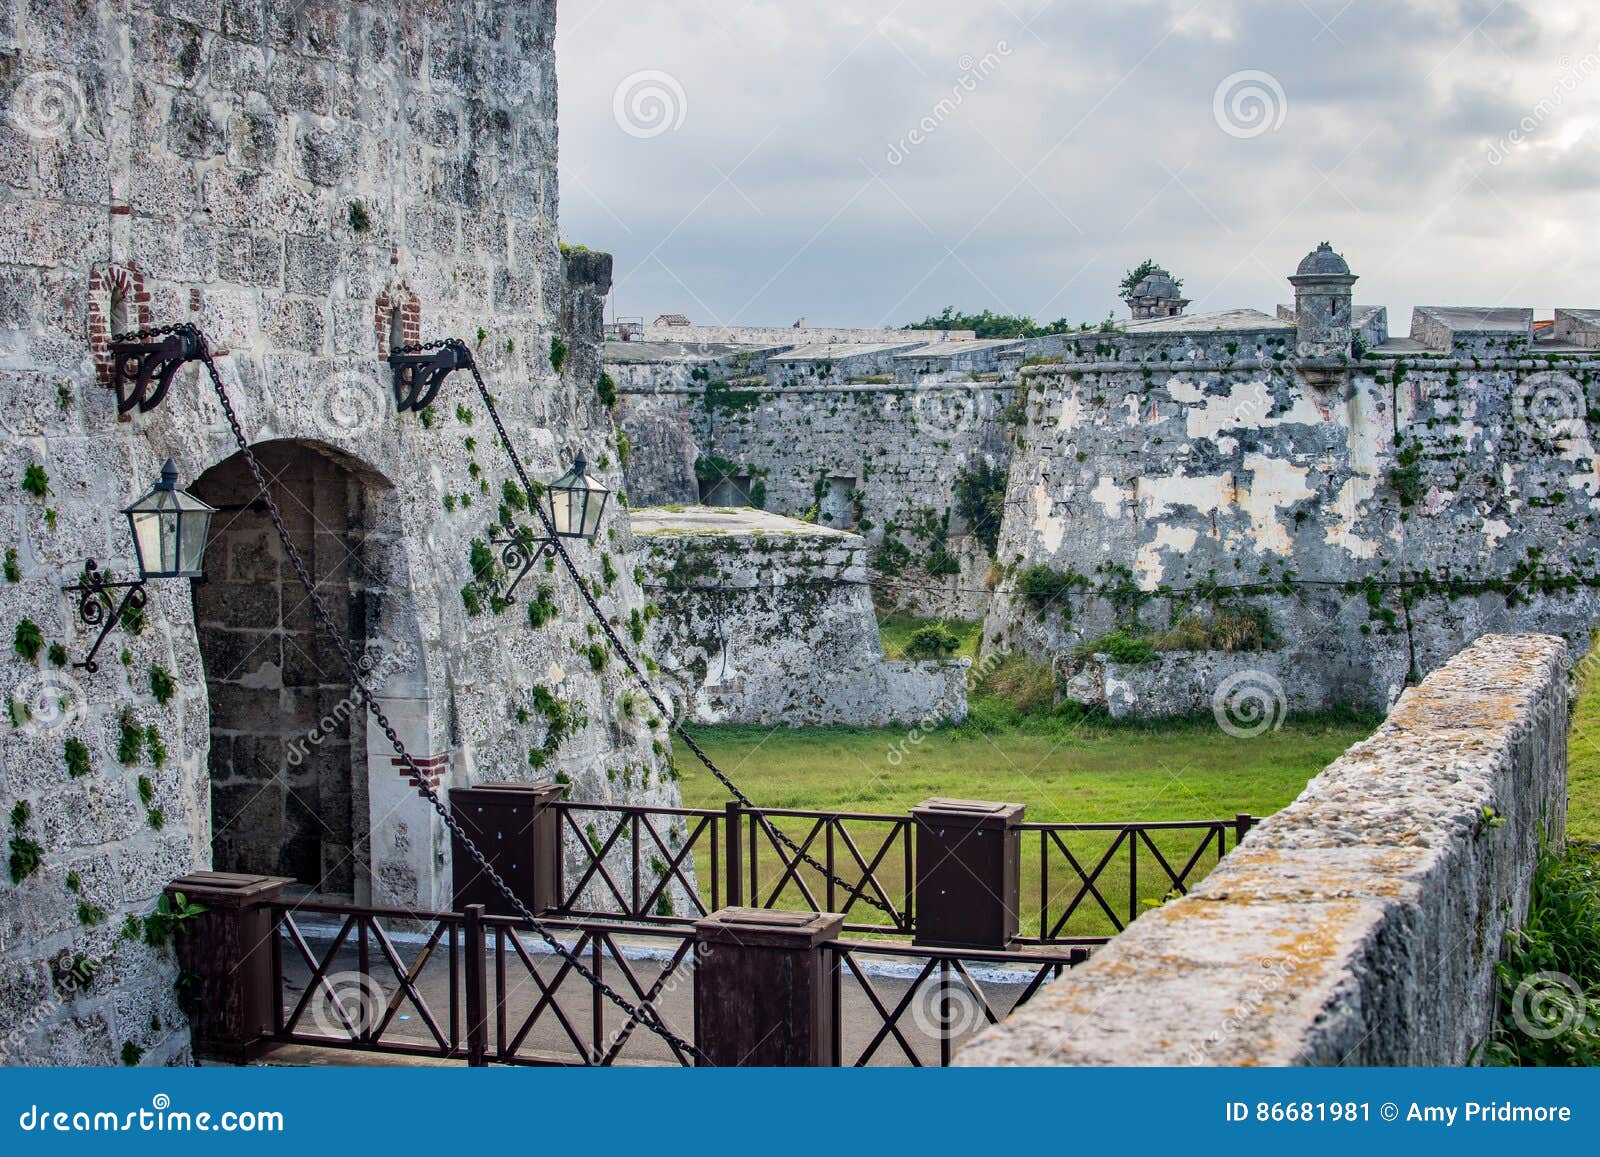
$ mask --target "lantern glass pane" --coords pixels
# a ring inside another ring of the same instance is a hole
[[[204,577],[203,565],[212,514],[209,510],[189,512],[182,516],[181,535],[178,556],[178,569],[181,577],[196,578]]]
[[[161,571],[161,548],[162,529],[160,525],[162,516],[158,513],[147,511],[130,511],[129,515],[141,576],[145,576]]]
[[[603,512],[609,492],[602,487],[588,493],[586,500],[586,506],[583,524],[583,535],[588,538],[594,538],[598,533]]]

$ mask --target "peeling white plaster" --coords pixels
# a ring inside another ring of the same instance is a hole
[[[1284,460],[1255,455],[1245,458],[1244,467],[1254,475],[1251,487],[1241,498],[1241,504],[1250,517],[1252,525],[1251,537],[1258,549],[1288,556],[1292,550],[1292,541],[1287,529],[1277,517],[1278,511],[1315,496],[1315,492],[1305,484],[1309,470]]]
[[[1108,518],[1117,519],[1122,516],[1124,503],[1128,498],[1128,492],[1108,476],[1101,476],[1095,488],[1091,493],[1091,498],[1104,509]]]
[[[1035,484],[1033,497],[1035,510],[1034,528],[1045,550],[1054,555],[1060,548],[1065,536],[1065,523],[1053,514],[1054,502],[1043,479]]]
[[[1198,532],[1195,528],[1164,525],[1158,528],[1155,540],[1142,546],[1138,554],[1134,568],[1140,589],[1148,591],[1157,590],[1164,578],[1163,550],[1172,550],[1181,555],[1192,550],[1198,541]]]
[[[1188,506],[1203,514],[1210,514],[1232,503],[1234,483],[1232,473],[1212,476],[1188,476],[1181,468],[1176,474],[1165,477],[1141,478],[1136,482],[1136,492],[1144,517],[1152,519],[1166,515],[1174,506]]]

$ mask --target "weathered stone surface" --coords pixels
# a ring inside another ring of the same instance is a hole
[[[1025,343],[972,340],[971,335],[839,330],[788,330],[656,326],[637,340],[607,342],[605,366],[620,388],[619,420],[632,446],[625,474],[631,497],[643,504],[696,503],[755,506],[861,534],[875,556],[892,552],[873,580],[882,592],[902,606],[934,614],[978,618],[988,603],[983,584],[992,559],[953,511],[956,480],[965,469],[1006,466],[1012,449],[1002,416],[1014,401]],[[940,553],[956,567],[931,565]]]
[[[621,665],[595,670],[586,658],[588,611],[563,575],[552,580],[553,615],[534,630],[523,605],[468,613],[471,543],[489,538],[513,474],[466,375],[451,378],[428,423],[396,414],[384,361],[391,340],[467,339],[534,479],[555,478],[582,447],[598,476],[620,490],[616,428],[596,392],[603,294],[599,254],[568,279],[556,241],[553,3],[456,5],[319,4],[134,1],[77,3],[65,24],[35,3],[23,42],[0,62],[3,91],[53,70],[82,116],[26,134],[8,117],[3,141],[20,158],[0,181],[0,546],[17,575],[0,582],[0,694],[18,707],[0,735],[0,811],[27,803],[26,835],[41,845],[41,869],[19,884],[0,883],[0,1023],[27,1025],[11,1063],[116,1063],[125,1042],[144,1050],[145,1063],[184,1063],[189,1056],[170,955],[117,939],[127,918],[145,916],[168,881],[211,864],[213,847],[270,842],[304,880],[379,903],[448,907],[451,841],[377,729],[353,725],[331,652],[270,528],[239,509],[218,514],[208,588],[155,580],[141,633],[114,632],[93,675],[50,660],[51,644],[80,660],[93,637],[64,593],[91,555],[122,579],[135,570],[122,507],[147,490],[170,455],[188,486],[235,455],[234,436],[200,367],[185,367],[159,411],[120,423],[95,366],[111,330],[192,321],[206,329],[247,441],[284,444],[263,454],[291,534],[347,627],[383,676],[377,695],[409,750],[432,764],[440,786],[561,776],[581,801],[678,803],[664,751],[640,713],[626,713]],[[572,547],[608,618],[623,623],[644,607],[625,507],[614,502],[597,543]],[[62,998],[39,987],[62,950],[106,963],[93,985]],[[575,707],[569,733],[552,745],[533,687]],[[8,645],[24,616],[40,626],[44,646],[32,661]],[[426,138],[408,110],[420,99],[456,128]],[[37,498],[20,487],[30,465],[47,471],[49,491]],[[150,668],[171,672],[176,694],[158,704]],[[68,770],[67,739],[88,750],[87,772]],[[569,345],[564,375],[551,372],[555,336]],[[241,484],[223,499],[236,507],[256,497]],[[522,286],[490,306],[492,285]]]
[[[1565,644],[1549,636],[1486,636],[1402,697],[1386,725],[1315,778],[1295,802],[1259,826],[1189,895],[1143,915],[1111,943],[958,1055],[963,1065],[1169,1065],[1173,1064],[1460,1065],[1487,1038],[1494,1010],[1494,968],[1506,932],[1523,921],[1541,843],[1560,847],[1565,831],[1568,691]]]
[[[660,612],[649,625],[649,648],[681,690],[690,716],[699,722],[855,726],[926,725],[965,717],[968,667],[964,661],[885,662],[866,578],[865,545],[860,536],[756,510],[703,507],[637,509],[632,526],[640,541],[647,592]]]

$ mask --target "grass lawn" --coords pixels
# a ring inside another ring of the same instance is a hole
[[[878,623],[885,657],[889,659],[907,659],[906,648],[912,634],[934,620],[897,613],[882,617]],[[955,619],[936,620],[960,639],[960,646],[952,657],[976,660],[981,637],[981,622]]]
[[[1253,739],[1232,739],[1209,720],[1152,729],[1088,724],[1054,733],[1044,728],[1015,727],[978,735],[962,729],[940,729],[913,743],[905,731],[820,728],[794,730],[745,727],[698,728],[693,732],[712,757],[763,807],[901,813],[932,795],[1026,803],[1028,819],[1083,822],[1222,818],[1240,813],[1271,814],[1292,800],[1312,775],[1373,729],[1376,721],[1288,723],[1281,731]],[[685,752],[676,759],[685,806],[721,806],[727,792]]]
[[[1569,737],[1569,804],[1567,833],[1570,840],[1600,845],[1600,679],[1592,671],[1582,683]]]
[[[948,727],[911,741],[908,732],[829,728],[795,730],[742,727],[698,728],[694,734],[712,757],[761,807],[903,815],[911,806],[934,796],[1026,803],[1028,821],[1102,822],[1226,819],[1241,813],[1268,815],[1293,800],[1310,777],[1374,728],[1376,721],[1299,721],[1254,740],[1231,738],[1209,720],[1140,727],[1044,718],[984,730]],[[1046,898],[1052,921],[1078,900],[1064,935],[1110,935],[1115,926],[1059,855],[1053,853],[1048,890],[1041,887],[1040,836],[1028,833],[1022,850],[1024,935],[1038,932],[1041,896]],[[1141,847],[1137,886],[1130,897],[1126,847],[1096,877],[1097,886],[1120,919],[1165,895],[1171,885],[1147,850]],[[685,806],[720,807],[727,798],[724,789],[684,751],[676,759]],[[1196,851],[1202,832],[1157,833],[1154,843],[1176,868]],[[1090,832],[1070,834],[1067,844],[1080,863],[1093,868],[1116,835]],[[889,828],[859,822],[850,829],[869,861]],[[878,872],[892,896],[903,881],[903,858],[897,845]],[[773,906],[808,907],[792,884]],[[879,922],[876,914],[858,907],[848,915],[863,923]],[[785,828],[802,839],[809,827],[798,820]],[[1214,844],[1194,878],[1215,864]],[[696,868],[706,880],[709,861],[700,854]],[[765,851],[764,880],[777,859]],[[860,871],[837,873],[854,881]]]

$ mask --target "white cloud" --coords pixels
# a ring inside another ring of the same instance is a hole
[[[683,312],[700,321],[866,325],[913,320],[947,305],[1094,321],[1115,306],[1114,287],[1124,268],[1153,255],[1184,277],[1198,309],[1273,305],[1289,296],[1285,276],[1316,241],[1331,239],[1363,277],[1357,296],[1386,306],[1402,331],[1412,303],[1590,305],[1596,169],[1600,169],[1600,9],[1583,2],[1312,0],[1095,0],[1067,5],[1037,0],[676,0],[562,0],[556,41],[561,80],[563,230],[567,238],[616,253],[619,309],[625,315]],[[1228,136],[1213,119],[1214,94],[1225,77],[1250,70],[1272,74],[1288,102],[1282,126],[1250,137]],[[645,139],[613,121],[614,91],[626,76],[659,70],[680,82],[688,107],[681,127]],[[1503,138],[1535,114],[1539,123],[1510,149]]]

